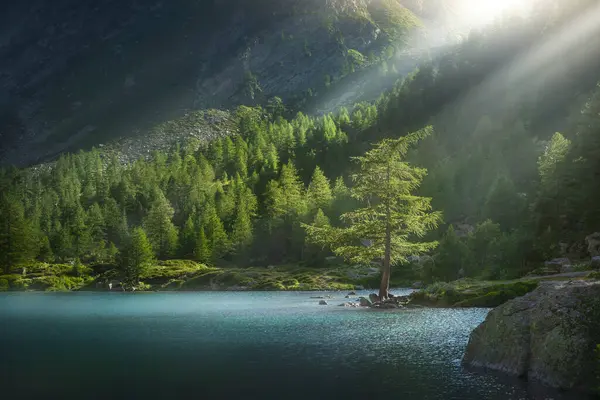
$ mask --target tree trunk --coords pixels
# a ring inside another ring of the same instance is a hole
[[[379,292],[379,296],[381,300],[386,300],[388,297],[389,286],[391,274],[391,231],[390,224],[387,222],[386,231],[385,254],[383,262],[382,277]]]
[[[379,295],[380,300],[384,300],[388,299],[388,294],[391,272],[391,211],[389,202],[389,198],[386,202],[386,226],[385,249],[382,272],[382,277],[380,286]],[[388,164],[387,176],[387,180],[389,183],[390,175],[390,167]]]

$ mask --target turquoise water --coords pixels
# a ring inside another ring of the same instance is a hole
[[[328,306],[319,306],[311,296],[328,294],[267,292],[207,293],[68,293],[64,294],[12,293],[0,295],[0,398],[13,399],[139,399],[362,399],[366,398],[421,399],[568,399],[563,394],[546,392],[519,380],[464,370],[459,363],[469,334],[486,316],[488,309],[418,309],[407,311],[380,311],[337,307],[345,293],[329,293],[335,297]]]

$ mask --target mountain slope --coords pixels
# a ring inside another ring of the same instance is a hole
[[[3,16],[0,33],[0,130],[2,141],[0,156],[4,163],[28,164],[51,157],[67,149],[75,149],[103,142],[114,137],[125,136],[181,115],[190,110],[262,102],[273,96],[280,96],[287,104],[325,90],[331,83],[369,64],[367,56],[377,57],[419,23],[416,17],[395,0],[264,0],[248,2],[243,0],[180,1],[176,2],[136,0],[98,2],[90,0],[61,0],[53,2],[30,0],[13,4]]]

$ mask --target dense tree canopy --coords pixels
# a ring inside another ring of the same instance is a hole
[[[428,251],[435,262],[433,268],[419,268],[423,280],[453,279],[460,276],[508,278],[523,275],[547,259],[566,253],[561,243],[568,243],[567,255],[579,258],[589,257],[580,247],[586,235],[600,230],[600,138],[599,35],[582,35],[565,44],[558,40],[581,15],[585,15],[596,3],[582,0],[575,2],[551,1],[556,7],[539,8],[528,18],[501,19],[491,27],[474,32],[459,44],[448,47],[400,80],[375,102],[358,104],[318,116],[305,115],[274,97],[264,108],[240,106],[232,114],[237,130],[206,142],[182,144],[168,152],[158,150],[131,164],[122,164],[115,153],[97,150],[63,155],[55,162],[26,169],[0,169],[0,261],[5,273],[29,260],[115,263],[116,252],[128,250],[133,232],[144,232],[156,258],[181,257],[212,264],[265,265],[288,262],[320,266],[331,253],[308,241],[302,224],[344,231],[384,212],[389,186],[369,165],[352,163],[353,156],[365,161],[379,151],[403,176],[389,193],[401,194],[397,200],[413,201],[410,209],[424,212],[429,206],[444,213],[444,224],[410,246],[389,255],[392,266],[409,263],[409,256],[432,248],[427,243],[440,242],[438,249]],[[435,128],[400,160],[382,150],[413,137],[407,134],[429,125]],[[354,260],[365,262],[385,255],[384,246],[372,246],[369,257]],[[426,229],[406,230],[411,239],[425,234]],[[404,212],[398,208],[392,231]],[[385,67],[392,70],[395,61],[388,59]],[[374,231],[362,235],[376,241]],[[413,176],[412,185],[403,181]]]

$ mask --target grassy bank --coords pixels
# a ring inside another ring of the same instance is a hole
[[[437,283],[429,286],[411,295],[411,302],[423,305],[443,307],[495,307],[507,301],[525,294],[533,290],[538,286],[538,282],[529,280],[504,282],[467,280],[460,280],[455,282],[445,283]]]
[[[364,288],[377,288],[379,284],[379,273],[377,269],[357,266],[353,267],[341,265],[310,268],[295,265],[243,268],[223,268],[211,267],[188,260],[171,260],[158,263],[150,268],[142,275],[140,284],[135,289],[140,290],[165,291],[226,290],[348,290]],[[64,291],[87,290],[106,290],[111,282],[114,289],[118,289],[123,277],[119,270],[110,265],[76,266],[69,264],[53,264],[37,263],[13,269],[12,274],[0,275],[0,291]],[[392,287],[409,286],[410,282],[397,279],[392,281]]]
[[[537,288],[540,281],[547,280],[562,280],[595,279],[600,278],[597,272],[592,272],[576,277],[552,276],[530,277],[507,281],[485,281],[469,279],[464,279],[447,283],[443,282],[432,284],[417,292],[411,293],[411,303],[416,304],[443,307],[496,307],[514,298],[522,296]]]

